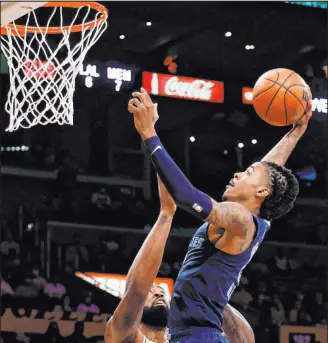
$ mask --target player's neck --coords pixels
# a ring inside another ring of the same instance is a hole
[[[260,205],[253,202],[255,201],[252,200],[242,200],[237,202],[244,206],[253,214],[257,216],[259,215],[260,211]]]
[[[151,326],[141,323],[140,328],[140,329],[145,336],[150,340],[156,342],[166,342],[167,331],[167,327],[157,327]]]

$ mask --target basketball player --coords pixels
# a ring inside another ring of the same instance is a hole
[[[238,284],[243,270],[249,262],[263,240],[271,221],[285,214],[292,208],[299,190],[297,179],[284,165],[299,140],[306,130],[311,114],[312,101],[310,89],[306,90],[309,100],[306,112],[288,133],[262,160],[251,165],[243,172],[236,173],[227,186],[221,203],[216,201],[194,187],[171,158],[160,141],[155,130],[155,124],[158,118],[157,107],[143,87],[140,92],[133,93],[134,98],[129,101],[128,109],[134,116],[134,124],[142,138],[158,174],[178,206],[207,222],[200,227],[191,241],[175,285],[169,315],[168,325],[170,333],[170,342],[181,343],[212,342],[221,343],[227,341],[222,332],[223,311]]]
[[[153,283],[157,275],[163,257],[164,249],[170,230],[173,217],[176,210],[175,203],[160,180],[158,178],[161,207],[159,216],[157,221],[144,242],[128,273],[127,278],[126,291],[124,296],[106,326],[105,343],[161,343],[168,342],[167,337],[167,324],[169,308],[169,297],[163,288]],[[231,343],[255,343],[253,332],[246,320],[233,308],[229,305],[224,312],[223,328]]]

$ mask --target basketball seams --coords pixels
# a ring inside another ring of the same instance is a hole
[[[280,88],[283,88],[288,92],[294,96],[299,102],[302,106],[305,111],[305,108],[302,103],[295,94],[290,91],[290,87],[291,88],[295,86],[298,86],[304,88],[305,88],[305,86],[300,84],[294,84],[286,88],[284,85],[270,79],[265,78],[265,80],[274,82],[276,82],[274,83],[278,85],[282,87]]]
[[[268,88],[263,91],[255,96],[254,98],[253,96],[253,101],[261,95],[263,94],[274,87],[275,83],[276,84],[278,83],[276,82],[279,78],[279,73],[277,70],[277,77],[276,81],[275,81],[268,79],[265,78],[265,79],[270,81],[274,83]]]
[[[296,73],[292,72],[286,77],[286,78],[280,86],[278,90],[277,90],[275,94],[272,98],[268,106],[267,110],[265,114],[264,119],[266,119],[269,111],[273,102],[277,95],[279,91],[283,86],[286,81],[294,74]],[[279,75],[279,72],[278,73]]]
[[[300,87],[305,88],[305,86],[300,84],[294,84],[286,88],[284,85],[270,79],[264,78],[269,81],[275,82],[275,84],[280,85],[282,89],[283,88],[289,93],[295,97],[301,105],[304,111],[305,111],[305,107],[296,95],[290,91],[290,87],[291,88],[295,86],[296,86]]]
[[[302,85],[295,84],[290,86],[286,89],[286,91],[294,96],[301,105],[304,111],[306,110],[305,106],[303,104],[295,94],[290,91],[290,87],[291,88],[295,86],[300,86]]]

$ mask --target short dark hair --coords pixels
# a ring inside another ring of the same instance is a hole
[[[272,162],[262,161],[262,164],[267,167],[269,175],[269,182],[271,190],[271,194],[265,199],[261,207],[260,212],[260,216],[265,219],[270,220],[276,219],[289,212],[293,207],[297,196],[299,192],[299,185],[297,180],[295,176],[292,171],[283,166],[277,164]]]

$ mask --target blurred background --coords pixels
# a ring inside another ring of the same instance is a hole
[[[74,126],[47,125],[3,134],[1,140],[1,301],[2,343],[21,342],[102,342],[105,324],[117,305],[124,290],[124,278],[137,252],[156,219],[159,207],[155,174],[149,159],[145,153],[126,106],[132,91],[144,86],[159,105],[158,133],[167,150],[195,186],[218,200],[232,175],[265,155],[289,129],[270,126],[261,120],[254,111],[251,98],[252,87],[259,76],[267,70],[279,67],[292,69],[301,75],[310,85],[313,95],[313,116],[307,131],[287,164],[297,175],[300,185],[300,194],[295,207],[289,214],[275,222],[255,257],[245,270],[240,286],[230,300],[249,320],[256,334],[257,342],[276,343],[327,343],[327,158],[327,2],[117,2],[101,3],[109,9],[109,27],[87,56],[76,80]],[[158,278],[171,291],[190,239],[201,222],[185,212],[178,210]],[[8,116],[3,109],[10,83],[5,58],[1,56],[0,92],[1,110],[1,133],[8,126]],[[214,85],[207,94],[196,94],[190,83],[199,79],[211,80]],[[188,86],[190,91],[184,94],[181,89]]]

